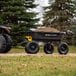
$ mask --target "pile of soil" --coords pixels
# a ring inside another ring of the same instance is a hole
[[[60,31],[54,28],[50,27],[40,27],[36,29],[36,31],[41,32],[41,31],[44,32],[60,32]]]

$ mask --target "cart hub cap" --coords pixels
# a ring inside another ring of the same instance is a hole
[[[67,48],[66,44],[65,46],[64,44],[62,47],[61,45],[61,50],[63,53],[66,52]]]
[[[35,50],[36,48],[36,44],[32,43],[31,45],[30,43],[30,48],[31,50]]]

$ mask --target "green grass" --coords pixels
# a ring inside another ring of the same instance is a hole
[[[14,56],[0,56],[0,76],[76,76],[76,57],[61,56],[57,57],[59,56],[56,57],[52,56],[32,56],[29,55],[25,56],[16,56],[18,57]]]
[[[42,56],[44,55],[41,56],[35,55],[36,56],[32,55],[26,55],[28,56],[24,55],[26,56],[0,56],[0,76],[76,76],[76,58],[75,56],[73,57],[64,55],[66,56],[61,55],[63,56],[61,56],[46,55]],[[17,48],[12,48],[10,52],[8,53],[25,53],[24,48],[22,47],[15,47]],[[70,51],[68,52],[72,53],[76,53],[76,47],[74,46],[69,46]],[[41,54],[43,52],[43,48],[41,46],[40,50]],[[55,47],[55,53],[59,53],[57,51],[57,47]]]
[[[25,53],[25,49],[26,48],[22,47],[18,46],[20,47],[13,48],[8,52],[10,53]],[[76,46],[69,46],[69,53],[76,53]],[[56,46],[54,49],[54,53],[58,53],[57,48]],[[39,51],[40,52],[42,53],[43,51],[43,47],[41,47]]]
[[[69,52],[74,53],[76,53],[76,46],[69,46]]]
[[[14,47],[16,48],[12,48],[8,53],[25,53],[25,48],[23,47]]]

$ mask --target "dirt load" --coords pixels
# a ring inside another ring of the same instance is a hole
[[[36,29],[36,31],[40,31],[41,33],[41,31],[46,32],[60,32],[60,31],[54,28],[50,27],[40,27]]]

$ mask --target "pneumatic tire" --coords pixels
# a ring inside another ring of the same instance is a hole
[[[28,42],[25,46],[25,51],[30,54],[35,54],[39,52],[39,46],[37,42],[33,41],[32,42]]]
[[[0,34],[0,53],[5,53],[6,45],[6,41],[2,34]]]
[[[68,45],[69,44],[63,42],[59,44],[58,49],[59,54],[63,54],[63,55],[67,54],[69,50]]]
[[[54,51],[54,46],[52,44],[48,43],[47,42],[44,46],[44,52],[47,54],[52,54]]]
[[[12,40],[10,36],[11,35],[5,34],[3,35],[6,41],[6,48],[4,52],[6,53],[10,51],[12,47]]]

